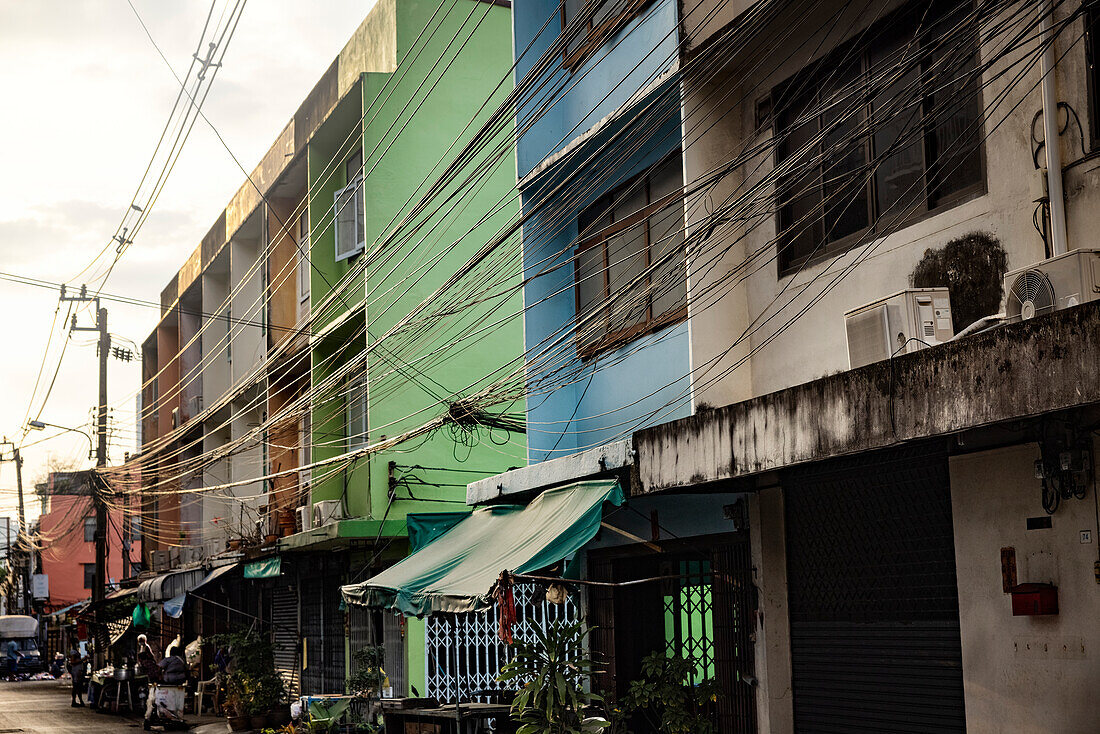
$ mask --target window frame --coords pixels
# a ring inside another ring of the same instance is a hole
[[[977,181],[947,195],[937,196],[930,179],[929,142],[934,130],[928,119],[928,86],[936,86],[930,82],[925,51],[921,51],[921,124],[923,129],[920,142],[924,203],[921,208],[899,218],[883,217],[878,199],[877,182],[878,171],[869,176],[863,184],[867,195],[867,226],[831,241],[822,242],[813,253],[785,260],[783,250],[791,244],[782,226],[782,206],[777,206],[773,219],[775,225],[777,253],[776,260],[777,276],[783,278],[795,274],[805,267],[829,260],[845,253],[871,233],[881,237],[882,223],[889,223],[893,233],[989,193],[984,135],[980,135],[977,148],[979,177]],[[824,57],[809,64],[773,87],[767,98],[771,111],[767,126],[775,140],[783,133],[780,124],[781,113],[773,101],[789,87],[801,83],[808,88],[820,87],[819,80],[814,79],[825,70],[835,68],[836,59],[848,52],[855,41],[854,37]],[[912,2],[904,5],[873,25],[868,30],[888,28],[895,24],[901,15],[912,10],[916,3]],[[867,166],[876,163],[873,132],[865,135],[861,145]],[[859,52],[859,76],[864,79],[871,71],[870,55],[873,49],[869,48]],[[873,95],[864,92],[860,111],[864,120],[874,117]],[[984,101],[983,88],[980,84],[976,91],[978,103],[977,126],[984,130]],[[826,204],[822,195],[816,207],[815,222],[824,224]],[[981,36],[975,33],[973,53],[981,56]],[[772,160],[775,167],[781,164],[778,154],[778,146],[773,146]],[[823,175],[819,173],[817,191],[820,195],[824,186]],[[949,0],[940,0],[946,5]]]
[[[336,262],[350,260],[365,251],[365,216],[364,173],[362,169],[362,150],[356,150],[344,161],[346,185],[334,193],[333,215],[334,247],[334,258]],[[354,236],[358,241],[347,251],[341,252],[340,247],[340,213],[348,204],[340,205],[343,196],[350,196],[353,213],[352,225],[355,229]],[[359,236],[360,229],[363,234],[361,240]]]
[[[95,542],[95,535],[97,528],[96,516],[92,515],[86,515],[83,519],[83,523],[84,543]],[[89,537],[89,530],[91,530],[91,537]]]
[[[618,196],[644,180],[647,201],[651,194],[651,174],[674,158],[680,159],[681,182],[680,189],[664,196],[624,218],[590,234],[580,233],[583,237],[576,246],[573,261],[575,323],[588,313],[582,313],[580,287],[581,253],[596,247],[603,247],[603,298],[595,310],[603,310],[612,296],[610,280],[610,265],[607,243],[612,237],[641,223],[645,223],[644,232],[645,269],[649,269],[652,264],[650,221],[656,214],[683,200],[682,151],[677,149],[597,199],[578,214],[578,218],[610,198],[612,208]],[[583,341],[575,330],[574,339],[578,355],[586,360],[686,319],[688,314],[687,299],[682,306],[655,317],[653,313],[653,300],[651,295],[646,306],[647,314],[645,321],[626,328],[608,332],[595,340]],[[686,251],[684,261],[685,289],[687,280]],[[681,203],[680,222],[683,227],[684,215]],[[611,214],[609,208],[603,215]]]
[[[95,563],[82,563],[83,581],[83,588],[87,590],[93,590],[95,586]],[[91,572],[91,575],[89,579],[89,572]]]
[[[607,2],[624,2],[621,12],[607,18],[598,26],[594,26],[593,21],[595,14],[594,10],[587,22],[587,27],[584,31],[585,39],[570,51],[568,42],[564,44],[562,51],[562,66],[570,72],[574,71],[592,56],[607,40],[635,18],[639,16],[651,0],[581,0],[584,6],[584,12],[593,4]],[[560,0],[559,5],[560,33],[562,37],[570,27],[566,14],[566,0]]]

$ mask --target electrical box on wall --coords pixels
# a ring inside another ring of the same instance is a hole
[[[1025,616],[1054,615],[1058,614],[1057,587],[1050,584],[1038,583],[1027,583],[1014,586],[1010,591],[1012,599],[1012,616]]]

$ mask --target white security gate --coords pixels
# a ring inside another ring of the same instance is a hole
[[[480,698],[475,692],[489,690],[499,690],[503,687],[497,680],[501,667],[509,661],[509,647],[498,637],[499,621],[496,607],[488,611],[462,614],[436,614],[427,619],[425,625],[427,665],[427,695],[446,702],[460,700],[464,702]],[[516,625],[512,628],[515,640],[531,640],[533,628],[544,628],[550,622],[574,622],[580,618],[578,598],[571,594],[561,606],[545,601],[545,587],[528,584],[514,586],[516,609]]]

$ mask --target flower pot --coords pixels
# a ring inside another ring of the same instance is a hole
[[[249,729],[251,721],[249,716],[230,716],[226,718],[231,731],[244,731]]]
[[[249,717],[251,728],[258,730],[265,728],[267,724],[267,719],[266,715],[262,714],[260,715],[253,715]]]
[[[240,549],[242,541],[239,539],[229,539],[227,543],[228,550],[234,551]]]
[[[289,707],[284,705],[276,708],[267,714],[267,725],[271,727],[279,727],[291,723],[291,716]]]
[[[273,533],[265,535],[264,545],[269,546],[275,544],[277,541],[279,536]]]

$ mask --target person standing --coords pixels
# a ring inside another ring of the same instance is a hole
[[[84,695],[85,675],[85,661],[78,650],[74,649],[70,654],[69,659],[69,670],[72,680],[72,707],[83,707],[84,703],[83,699]]]
[[[18,647],[18,643],[13,639],[6,642],[6,654],[8,675],[12,677],[16,675],[18,668],[18,662],[23,656]]]

